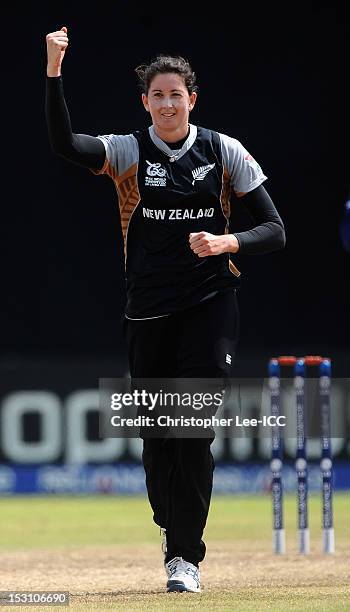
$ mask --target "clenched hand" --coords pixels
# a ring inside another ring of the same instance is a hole
[[[190,246],[194,253],[200,257],[204,257],[214,255],[219,255],[226,252],[236,253],[239,249],[239,244],[235,234],[214,235],[208,232],[203,231],[201,232],[191,233],[189,236],[189,240]]]
[[[67,28],[62,26],[61,30],[57,31],[47,34],[46,38],[47,50],[47,57],[48,61],[47,66],[47,75],[50,77],[56,77],[61,75],[61,66],[68,44]]]

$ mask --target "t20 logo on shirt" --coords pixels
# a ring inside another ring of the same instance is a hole
[[[161,163],[152,163],[147,160],[145,161],[148,165],[146,169],[145,185],[147,186],[166,187],[166,169],[162,167]]]

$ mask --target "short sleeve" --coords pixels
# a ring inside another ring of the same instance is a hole
[[[222,134],[219,134],[222,146],[223,162],[226,169],[230,177],[232,187],[235,193],[239,196],[253,190],[268,178],[263,172],[259,164],[238,140]]]
[[[95,171],[95,174],[107,174],[113,178],[124,174],[126,170],[139,161],[139,153],[138,144],[134,135],[117,135],[111,134],[109,135],[99,135],[98,137],[102,142],[105,148],[106,156],[105,162],[103,166],[99,171]]]

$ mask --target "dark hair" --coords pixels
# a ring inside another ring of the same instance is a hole
[[[187,60],[180,56],[159,55],[148,65],[144,64],[139,66],[135,69],[140,84],[144,93],[147,94],[152,80],[158,73],[174,73],[178,74],[182,77],[190,95],[198,89],[196,85],[196,76]]]

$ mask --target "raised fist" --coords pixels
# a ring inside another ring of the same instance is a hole
[[[61,66],[68,44],[67,28],[62,26],[61,30],[57,31],[47,34],[46,38],[47,50],[47,57],[48,61],[47,66],[47,76],[60,76],[61,72]]]

